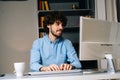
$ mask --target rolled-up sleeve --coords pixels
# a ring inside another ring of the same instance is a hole
[[[71,42],[72,41],[66,40],[65,42],[67,50],[68,61],[69,61],[71,65],[72,65],[76,68],[81,68],[81,64],[78,57],[77,58],[77,54]]]
[[[40,56],[40,40],[38,39],[34,41],[32,47],[30,54],[30,70],[33,71],[39,71],[39,69],[43,66],[39,63],[41,63],[40,60],[41,62],[40,58],[41,54]]]

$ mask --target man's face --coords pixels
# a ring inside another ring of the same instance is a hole
[[[50,32],[53,36],[58,37],[62,36],[63,27],[61,22],[60,21],[56,21],[56,22],[53,23],[55,24],[49,25],[49,34]]]

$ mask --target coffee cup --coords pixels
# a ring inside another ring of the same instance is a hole
[[[24,76],[25,66],[25,62],[15,62],[14,65],[15,73],[16,77],[23,77]]]

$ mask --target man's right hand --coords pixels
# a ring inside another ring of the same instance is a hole
[[[41,67],[40,70],[41,71],[60,71],[60,68],[55,64],[51,64],[53,65]]]

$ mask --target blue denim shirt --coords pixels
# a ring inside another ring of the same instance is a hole
[[[73,46],[72,45],[71,41],[70,41],[67,39],[62,38],[62,37],[56,40],[56,42],[52,42],[48,37],[48,35],[47,35],[42,38],[40,38],[34,41],[33,44],[31,51],[30,64],[30,70],[33,71],[39,71],[39,69],[43,66],[49,66],[51,64],[57,64],[59,66],[62,64],[67,62],[68,61],[69,61],[71,65],[75,66],[75,68],[81,68],[81,65],[77,56],[77,54]]]

